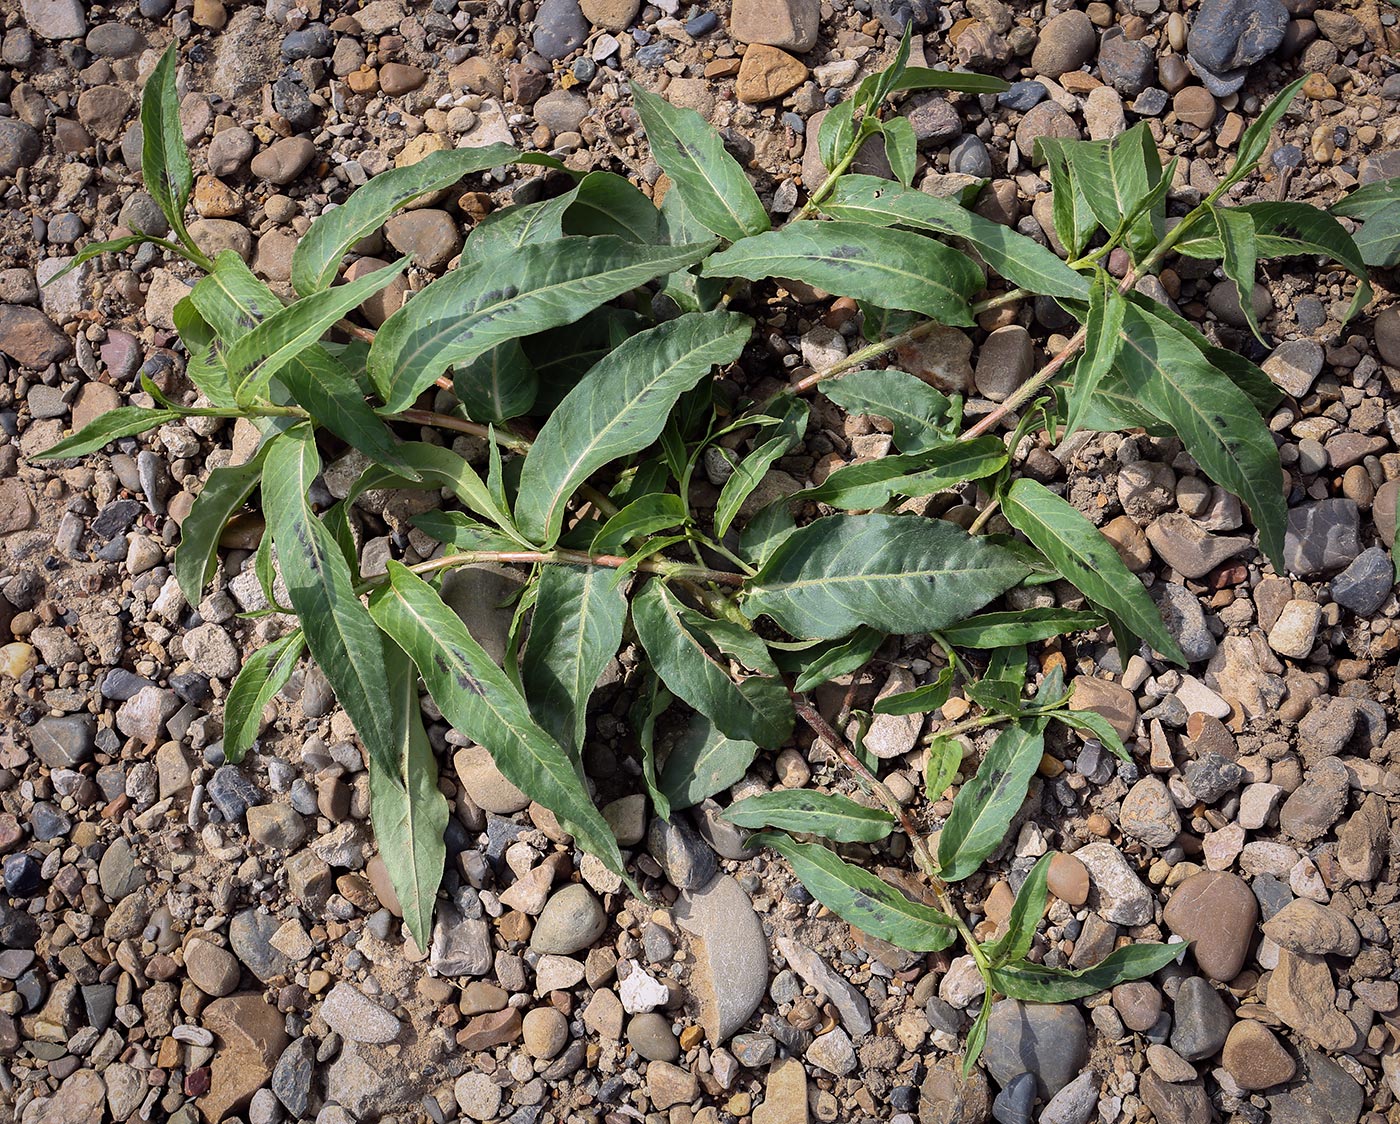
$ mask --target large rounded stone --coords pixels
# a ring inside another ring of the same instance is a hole
[[[1230,1031],[1222,1051],[1222,1063],[1240,1088],[1250,1091],[1264,1090],[1290,1080],[1296,1071],[1296,1066],[1291,1056],[1271,1030],[1254,1020],[1239,1020]]]
[[[1259,917],[1258,903],[1244,880],[1228,871],[1205,871],[1187,878],[1176,890],[1164,909],[1164,921],[1173,934],[1191,942],[1196,963],[1206,976],[1222,982],[1232,980],[1242,969]]]
[[[986,1067],[1003,1088],[1016,1075],[1027,1072],[1035,1076],[1040,1097],[1046,1101],[1076,1076],[1087,1060],[1087,1035],[1083,1016],[1075,1006],[1067,1004],[1034,1004],[1013,1000],[1003,1000],[994,1004],[990,1015],[983,1057]]]
[[[1098,42],[1093,23],[1084,11],[1073,9],[1052,17],[1041,32],[1039,41],[1032,56],[1032,67],[1037,74],[1056,79],[1068,71],[1079,69],[1094,53]]]
[[[546,904],[534,928],[530,948],[542,954],[571,955],[590,946],[602,935],[607,925],[607,917],[597,899],[588,888],[579,884],[572,884],[557,891]]]

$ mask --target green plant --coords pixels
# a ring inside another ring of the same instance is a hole
[[[1177,436],[1205,472],[1248,504],[1265,555],[1280,569],[1286,512],[1276,445],[1262,417],[1280,396],[1266,375],[1136,289],[1172,252],[1219,262],[1249,307],[1257,259],[1298,254],[1330,256],[1358,276],[1356,307],[1367,301],[1366,265],[1394,263],[1395,183],[1359,191],[1337,210],[1365,222],[1364,253],[1334,217],[1302,204],[1222,202],[1257,163],[1298,85],[1286,89],[1244,134],[1234,169],[1206,199],[1172,224],[1165,213],[1174,167],[1163,168],[1145,124],[1106,142],[1044,141],[1058,236],[1071,260],[952,201],[911,190],[915,139],[905,117],[884,116],[892,99],[911,89],[1002,90],[996,79],[907,67],[907,38],[892,63],[828,116],[818,140],[830,173],[792,222],[776,230],[745,175],[701,118],[634,87],[636,107],[671,186],[660,208],[622,177],[594,171],[554,198],[498,211],[472,229],[457,268],[417,293],[374,334],[343,319],[407,267],[407,260],[348,284],[334,285],[347,251],[410,200],[507,161],[563,167],[504,147],[444,152],[378,177],[311,225],[292,261],[296,299],[286,305],[230,252],[209,261],[182,225],[192,172],[178,129],[173,50],[156,67],[143,101],[145,180],[176,231],[170,242],[139,235],[83,248],[78,261],[151,240],[206,272],[174,312],[197,405],[177,403],[143,381],[153,405],[119,408],[45,453],[68,458],[191,415],[253,419],[263,439],[249,463],[214,469],[183,525],[175,575],[192,605],[215,574],[221,529],[258,492],[267,527],[253,565],[271,607],[298,617],[300,627],[249,658],[226,699],[224,753],[237,762],[255,740],[262,711],[309,649],[368,751],[374,830],[415,941],[428,944],[448,811],[419,709],[419,679],[446,721],[490,750],[500,769],[636,891],[581,766],[588,698],[608,662],[635,637],[641,657],[634,722],[647,792],[663,818],[735,784],[761,751],[782,748],[800,717],[882,806],[804,790],[743,799],[725,814],[785,857],[819,901],[866,932],[916,951],[964,943],[994,993],[1033,1001],[1073,999],[1152,972],[1179,955],[1181,945],[1135,944],[1078,973],[1027,960],[1046,901],[1047,856],[1024,881],[1004,933],[982,942],[962,915],[954,890],[1001,846],[1042,757],[1050,723],[1072,725],[1128,760],[1114,727],[1093,711],[1071,711],[1061,671],[1051,670],[1027,699],[1028,644],[1106,626],[1126,653],[1145,640],[1165,661],[1186,662],[1149,596],[1109,543],[1071,504],[1014,469],[1011,453],[1031,431],[1138,429]],[[929,634],[945,663],[935,681],[878,702],[876,714],[934,713],[959,686],[978,713],[941,727],[928,745],[927,790],[935,800],[960,778],[963,733],[1001,726],[975,774],[963,780],[935,845],[877,777],[878,763],[836,731],[807,697],[819,685],[867,666],[888,634]],[[877,361],[945,324],[972,328],[978,315],[1033,295],[1051,297],[1083,324],[1067,344],[1005,402],[965,428],[961,400]],[[717,396],[715,375],[741,362],[755,324],[739,311],[747,286],[777,276],[860,301],[868,344],[758,402]],[[759,506],[754,497],[770,469],[803,442],[812,389],[849,411],[889,418],[898,454],[837,468],[821,484]],[[367,490],[443,489],[457,505],[415,516],[415,527],[444,545],[437,557],[362,575],[351,509]],[[487,562],[530,566],[503,667],[492,660],[433,584],[451,568]],[[930,896],[919,903],[825,845],[879,842],[898,825],[908,836]],[[370,462],[347,496],[319,514],[307,499],[323,466],[319,438],[352,446]],[[1092,609],[984,610],[1009,590],[1066,578]],[[976,484],[984,500],[971,526],[900,511],[901,503]],[[729,474],[711,514],[691,502],[701,458],[718,455]],[[485,478],[453,448],[404,436],[420,426],[485,442]],[[897,181],[846,173],[861,144],[881,135]],[[683,732],[662,761],[655,729],[666,713]],[[965,1053],[970,1066],[985,1033],[986,1002]],[[1111,277],[1104,264],[1121,247],[1127,271]],[[992,294],[974,254],[1007,288]],[[429,391],[452,395],[438,411],[420,401]]]

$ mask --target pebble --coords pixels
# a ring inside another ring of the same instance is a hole
[[[807,69],[798,59],[778,48],[762,44],[751,44],[745,50],[736,82],[735,93],[741,102],[751,105],[759,105],[782,97],[799,86],[807,78]]]
[[[808,1048],[805,1055],[806,1059],[819,1068],[838,1077],[845,1076],[856,1069],[858,1062],[855,1050],[850,1038],[844,1030],[839,1027],[817,1037]]]
[[[238,987],[241,976],[241,968],[236,957],[227,950],[207,940],[192,940],[185,946],[184,957],[187,971],[192,982],[202,991],[209,995],[217,997],[231,995]]]
[[[996,1096],[992,1106],[992,1115],[999,1124],[1033,1124],[1033,1110],[1036,1098],[1036,1079],[1030,1072],[1015,1075]]]
[[[1293,952],[1320,955],[1337,955],[1353,959],[1359,951],[1361,939],[1355,925],[1343,915],[1315,902],[1299,899],[1288,904],[1263,925],[1264,935],[1276,944]]]
[[[1174,844],[1181,829],[1181,819],[1166,784],[1154,776],[1147,776],[1138,781],[1124,798],[1120,810],[1120,826],[1124,832],[1155,848],[1164,849]]]
[[[1181,1058],[1192,1061],[1212,1056],[1221,1048],[1233,1022],[1233,1017],[1217,991],[1202,977],[1192,976],[1183,980],[1175,998],[1171,1046]]]
[[[321,1018],[340,1036],[350,1042],[380,1044],[395,1041],[401,1030],[400,1021],[352,985],[340,981],[333,987],[322,1002],[319,1011]]]
[[[1109,842],[1095,842],[1077,850],[1073,856],[1088,870],[1092,887],[1088,902],[1105,920],[1126,925],[1144,925],[1153,917],[1153,896],[1131,867],[1121,851]]]
[[[536,13],[532,42],[535,50],[550,61],[562,60],[582,46],[590,32],[589,22],[580,7],[578,0],[543,0]]]
[[[1331,600],[1361,617],[1370,617],[1379,609],[1391,592],[1395,581],[1394,564],[1384,549],[1372,546],[1361,552],[1347,568],[1333,578],[1331,584]]]
[[[836,1009],[844,1027],[857,1039],[869,1034],[872,1028],[869,1003],[857,988],[833,970],[821,956],[809,947],[785,937],[778,937],[776,942],[778,950],[801,979],[828,999]]]
[[[628,1023],[626,1034],[628,1043],[640,1056],[649,1061],[675,1062],[680,1055],[680,1045],[671,1029],[670,1020],[654,1012],[644,1012],[634,1016]]]
[[[695,829],[681,819],[665,820],[658,817],[653,819],[648,832],[647,844],[649,852],[659,865],[671,884],[682,890],[702,889],[712,880],[717,872],[717,861],[714,853]]]
[[[731,35],[741,43],[768,45],[798,54],[806,53],[816,45],[821,17],[819,0],[735,0],[731,10],[729,25]]]
[[[1058,78],[1066,72],[1080,68],[1092,57],[1097,46],[1097,37],[1094,27],[1087,14],[1077,9],[1062,12],[1052,17],[1041,30],[1038,42],[1031,59],[1031,64],[1036,73],[1051,78]]]
[[[673,913],[680,928],[691,937],[696,960],[690,983],[701,1008],[699,1020],[712,1047],[728,1041],[747,1021],[762,1002],[768,988],[769,964],[769,943],[749,896],[731,876],[722,873],[701,890],[682,896]]]
[[[1271,1030],[1255,1020],[1241,1019],[1231,1029],[1224,1044],[1221,1060],[1224,1067],[1238,1086],[1247,1091],[1266,1090],[1289,1081],[1296,1073],[1296,1065],[1287,1050]]]
[[[1250,66],[1272,53],[1282,42],[1289,18],[1288,10],[1280,0],[1205,0],[1191,24],[1187,40],[1188,58],[1197,72],[1217,96],[1227,96],[1242,87]]]
[[[1053,1096],[1042,1110],[1037,1124],[1087,1124],[1099,1102],[1098,1074],[1086,1070]]]
[[[1221,871],[1207,871],[1190,876],[1176,888],[1163,911],[1163,922],[1175,937],[1192,942],[1192,953],[1200,970],[1211,979],[1228,981],[1236,977],[1243,967],[1259,916],[1258,904],[1247,883],[1237,875]]]
[[[562,1051],[568,1040],[568,1022],[562,1013],[551,1007],[537,1007],[526,1013],[522,1021],[522,1042],[528,1054],[537,1059],[551,1059]]]
[[[554,893],[546,904],[534,927],[530,943],[531,949],[541,954],[571,955],[592,945],[604,932],[608,924],[607,917],[596,897],[585,886],[574,884],[564,887]]]
[[[1290,509],[1284,547],[1285,569],[1297,576],[1304,577],[1325,574],[1340,570],[1354,562],[1361,551],[1359,509],[1353,501],[1346,499],[1326,499],[1303,504]]]

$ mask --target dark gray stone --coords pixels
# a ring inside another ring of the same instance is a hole
[[[36,756],[51,769],[75,768],[90,758],[93,751],[96,728],[94,715],[89,714],[45,717],[35,724],[30,733],[31,745]]]
[[[1331,587],[1332,600],[1362,617],[1369,617],[1379,609],[1392,589],[1395,581],[1395,564],[1384,549],[1378,546],[1363,550],[1346,569],[1332,580]]]
[[[330,57],[334,49],[334,35],[324,23],[315,22],[288,34],[284,39],[281,46],[281,53],[286,60],[295,60]]]
[[[1232,1014],[1216,990],[1204,978],[1193,976],[1183,981],[1175,999],[1173,1028],[1170,1041],[1171,1047],[1186,1060],[1195,1061],[1212,1056],[1221,1049],[1234,1021]]]
[[[91,525],[91,533],[101,541],[105,542],[127,531],[142,511],[142,503],[133,499],[119,499],[106,504],[94,519]]]
[[[707,885],[717,873],[717,862],[714,853],[696,831],[682,820],[669,821],[656,817],[652,822],[648,832],[647,843],[648,851],[660,866],[671,884],[682,890],[698,889]]]
[[[1358,1124],[1364,1103],[1364,1089],[1334,1061],[1318,1051],[1306,1046],[1297,1050],[1300,1074],[1287,1091],[1270,1098],[1271,1121],[1275,1124]]]
[[[224,765],[217,769],[208,783],[207,792],[226,822],[235,823],[241,821],[249,808],[264,802],[264,795],[235,765]]]
[[[1098,62],[1101,79],[1125,97],[1136,97],[1149,85],[1155,72],[1155,60],[1151,46],[1144,40],[1129,40],[1118,28],[1105,33],[1100,46]]]
[[[42,149],[40,136],[32,127],[24,122],[9,117],[0,119],[0,177],[13,177],[20,168],[29,168],[39,159]]]
[[[1217,96],[1226,96],[1241,87],[1250,66],[1272,53],[1282,42],[1289,19],[1287,8],[1280,0],[1205,0],[1187,35],[1188,59],[1211,92]]]
[[[1041,82],[1032,80],[1022,80],[1013,83],[1009,89],[997,95],[998,104],[1013,111],[1025,112],[1041,102],[1048,96],[1048,90]]]
[[[1046,1101],[1076,1076],[1087,1060],[1087,1036],[1083,1016],[1077,1008],[1068,1004],[1032,1004],[1014,1000],[1003,1000],[994,1004],[990,1015],[983,1058],[986,1067],[1003,1089],[1019,1073],[1033,1073],[1039,1095]]]
[[[316,1041],[309,1037],[302,1037],[289,1044],[279,1058],[274,1068],[271,1079],[272,1090],[294,1119],[306,1118],[313,1072],[316,1062]]]
[[[932,26],[937,17],[937,0],[874,0],[873,12],[889,35],[899,39],[910,26],[914,32],[921,32]]]
[[[1241,767],[1219,753],[1208,752],[1186,766],[1184,773],[1185,782],[1195,796],[1206,804],[1213,804],[1223,796],[1240,788],[1244,775]]]
[[[536,13],[535,26],[532,42],[535,50],[551,61],[561,60],[580,48],[586,40],[590,30],[590,23],[583,14],[577,0],[544,0]]]
[[[1174,583],[1162,583],[1153,593],[1164,623],[1171,634],[1177,641],[1188,661],[1195,662],[1209,659],[1217,651],[1217,642],[1210,630],[1200,600],[1182,585]]]
[[[1290,510],[1284,548],[1284,561],[1287,570],[1297,576],[1308,576],[1334,572],[1350,565],[1360,554],[1360,514],[1356,503],[1347,499],[1327,499],[1303,504]]]
[[[242,963],[248,967],[259,980],[266,982],[277,976],[289,975],[295,966],[290,959],[270,945],[270,941],[282,923],[276,916],[253,907],[235,915],[229,925],[229,947]]]
[[[1000,1124],[1033,1124],[1034,1116],[1033,1112],[1036,1096],[1036,1081],[1033,1075],[1028,1072],[1016,1075],[998,1094],[993,1101],[992,1111],[994,1119]]]

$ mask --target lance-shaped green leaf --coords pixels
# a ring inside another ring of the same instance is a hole
[[[938,856],[941,877],[950,882],[961,881],[977,871],[981,865],[1005,839],[1012,822],[1025,800],[1029,783],[1043,756],[1045,720],[1033,719],[1014,723],[1005,728],[987,751],[976,774],[961,787],[954,801],[952,811],[939,836]]]
[[[789,836],[775,832],[764,832],[749,838],[750,846],[767,846],[781,854],[791,865],[795,874],[818,901],[847,922],[869,935],[915,952],[939,951],[950,946],[956,935],[953,919],[938,910],[911,901],[900,891],[864,869],[846,862],[823,845],[798,843]]]
[[[200,604],[204,589],[213,575],[216,565],[219,539],[228,521],[245,503],[260,480],[265,458],[272,442],[265,442],[250,461],[244,464],[213,469],[180,526],[181,538],[175,553],[174,568],[177,581],[188,603],[193,606]]]
[[[891,92],[937,89],[976,94],[992,94],[1004,92],[1010,88],[1007,82],[993,76],[961,71],[951,71],[933,68],[915,66],[905,68],[891,86]]]
[[[681,603],[660,580],[651,580],[632,601],[632,620],[640,641],[658,675],[672,693],[708,717],[722,734],[737,741],[751,741],[768,748],[779,747],[792,731],[793,716],[782,681],[772,675],[748,675],[737,682],[710,647],[722,648],[725,640],[714,623]]]
[[[994,990],[1012,999],[1044,1003],[1061,1003],[1087,997],[1110,989],[1120,983],[1146,977],[1178,959],[1188,946],[1183,941],[1169,944],[1138,943],[1118,948],[1097,965],[1076,971],[1023,961],[992,967],[988,977]]]
[[[1246,502],[1258,531],[1262,550],[1280,572],[1287,511],[1278,452],[1272,435],[1248,398],[1228,380],[1223,380],[1188,339],[1164,320],[1131,303],[1125,308],[1123,342],[1119,357],[1123,375],[1149,410],[1170,423],[1198,464],[1212,479]]]
[[[110,240],[87,243],[57,272],[43,282],[44,287],[50,285],[92,259],[108,253],[119,253],[150,240],[146,234],[136,233]]]
[[[430,511],[413,516],[410,521],[412,525],[434,539],[451,547],[456,551],[484,550],[489,551],[511,551],[519,549],[520,543],[513,539],[462,512],[448,511]]]
[[[388,562],[388,584],[375,591],[369,606],[374,620],[412,659],[439,710],[451,725],[490,751],[497,767],[506,778],[552,812],[585,849],[596,856],[631,887],[635,885],[625,870],[614,836],[588,794],[570,756],[531,718],[528,706],[508,675],[490,659],[458,616],[445,605],[435,590],[398,562]]]
[[[742,315],[720,311],[688,314],[630,338],[595,365],[548,419],[522,466],[516,516],[523,533],[545,547],[557,541],[566,504],[580,485],[602,466],[645,448],[658,438],[677,399],[707,375],[713,366],[731,363],[741,352],[751,330],[751,321]]]
[[[683,525],[687,517],[684,503],[678,494],[668,492],[645,493],[624,507],[609,519],[598,532],[589,548],[593,554],[611,554],[620,552],[632,539],[651,535]]]
[[[723,814],[723,818],[740,827],[755,829],[767,827],[798,833],[817,835],[836,843],[871,842],[888,837],[896,820],[887,812],[860,804],[840,794],[828,794],[805,789],[769,792],[746,798],[730,806]]]
[[[885,634],[877,630],[861,627],[844,640],[828,642],[819,646],[798,663],[794,690],[799,693],[808,692],[829,681],[858,670],[866,665],[886,638]]]
[[[758,487],[773,464],[801,441],[805,433],[809,415],[807,404],[798,400],[791,400],[786,414],[768,432],[772,435],[739,461],[730,477],[724,484],[715,508],[714,531],[716,536],[721,538],[726,534],[744,503]]]
[[[742,780],[760,748],[752,741],[728,738],[702,713],[696,712],[680,735],[666,759],[659,780],[659,787],[666,796],[672,811],[689,808]]]
[[[670,706],[673,698],[660,683],[656,676],[648,671],[643,676],[643,681],[629,715],[641,751],[643,779],[657,816],[665,821],[671,819],[671,804],[659,783],[656,763],[656,721]]]
[[[829,380],[821,384],[821,393],[849,413],[873,415],[885,418],[893,424],[895,446],[906,453],[919,453],[933,448],[948,440],[942,429],[954,408],[947,397],[916,376],[895,369],[856,370],[838,379]]]
[[[1374,268],[1392,268],[1400,264],[1400,176],[1390,179],[1369,183],[1350,193],[1330,209],[1333,215],[1350,217],[1363,223],[1360,230],[1353,234],[1353,239],[1365,263]]]
[[[939,801],[954,781],[962,762],[963,746],[956,738],[940,735],[931,740],[925,761],[925,785],[928,798],[933,801]]]
[[[577,191],[577,187],[561,195],[531,204],[517,204],[492,213],[475,225],[468,235],[461,254],[458,268],[473,264],[487,262],[526,245],[553,241],[563,237],[563,216],[575,200]]]
[[[1054,607],[1046,607],[983,614],[969,618],[940,631],[940,638],[950,646],[986,650],[1039,642],[1075,632],[1097,629],[1103,625],[1103,618],[1098,613]]]
[[[829,639],[844,636],[862,624],[897,635],[935,631],[964,618],[1017,583],[1030,572],[1010,553],[945,521],[909,516],[873,514],[822,518],[786,537],[746,586],[742,609],[751,618],[766,614],[795,637]]]
[[[200,313],[188,295],[177,301],[172,310],[172,320],[188,354],[185,371],[186,376],[213,406],[232,408],[236,406],[231,384],[214,328]]]
[[[1006,930],[997,940],[983,945],[984,952],[993,965],[999,966],[1023,959],[1030,950],[1038,924],[1044,911],[1048,892],[1047,881],[1053,854],[1045,854],[1032,868],[1017,894],[1006,923]]]
[[[982,274],[968,257],[949,247],[913,232],[849,222],[802,222],[746,239],[708,258],[702,268],[702,276],[762,280],[773,276],[798,280],[832,293],[920,313],[947,325],[973,325],[968,299],[984,286]]]
[[[285,306],[270,289],[256,277],[239,255],[230,250],[219,252],[214,262],[215,268],[195,285],[187,298],[225,344],[255,327],[257,323],[281,310]]]
[[[536,721],[565,749],[582,752],[588,699],[608,663],[618,651],[627,614],[627,600],[609,573],[598,567],[545,566],[540,574],[530,630],[520,670],[525,693]]]
[[[434,283],[392,315],[378,331],[368,359],[368,370],[390,411],[408,408],[417,396],[451,365],[466,363],[500,343],[571,322],[610,299],[654,278],[694,264],[713,248],[713,243],[674,247],[649,247],[608,236],[593,238],[567,238],[545,244],[530,244],[492,261],[460,268]]]
[[[1254,221],[1249,212],[1241,208],[1220,207],[1212,205],[1210,210],[1222,248],[1222,268],[1226,277],[1236,288],[1240,308],[1249,327],[1257,339],[1264,342],[1254,307],[1253,295],[1257,262],[1255,241],[1256,233]]]
[[[1303,255],[1325,256],[1343,265],[1356,276],[1364,279],[1367,275],[1366,263],[1351,236],[1331,214],[1309,204],[1289,202],[1261,202],[1225,209],[1246,215],[1253,221],[1256,257],[1264,259]],[[1224,254],[1217,230],[1206,224],[1181,240],[1175,247],[1183,255],[1198,258],[1219,258]]]
[[[1036,143],[1038,150],[1046,161],[1052,189],[1052,220],[1059,238],[1071,258],[1078,258],[1084,251],[1097,228],[1097,223],[1074,166],[1070,162],[1065,151],[1055,143],[1046,143],[1047,138],[1039,138]]]
[[[1008,453],[1001,438],[985,436],[966,441],[944,443],[930,452],[887,457],[843,466],[832,472],[822,484],[798,494],[802,499],[821,502],[847,510],[870,510],[881,506],[894,496],[919,497],[952,488],[966,481],[982,479],[1000,471],[1008,462]]]
[[[509,145],[495,144],[482,147],[434,152],[415,164],[385,171],[352,193],[345,204],[323,213],[312,223],[293,253],[291,280],[294,287],[302,296],[331,286],[344,256],[354,244],[380,227],[384,221],[406,204],[427,193],[450,187],[465,175],[514,162],[559,167],[557,160],[540,154],[523,155]]]
[[[653,155],[672,182],[672,190],[680,193],[690,213],[708,230],[731,243],[770,229],[768,214],[740,166],[726,150],[716,129],[693,110],[677,107],[633,82],[630,88]]]
[[[387,678],[381,634],[354,590],[351,572],[332,533],[313,513],[307,500],[321,467],[310,425],[301,424],[291,429],[270,444],[265,461],[261,487],[265,513],[277,553],[278,565],[293,609],[299,616],[309,649],[329,681],[340,704],[348,714],[371,759],[377,758],[381,766],[393,769],[396,759],[394,719],[383,704]]]
[[[1066,440],[1079,429],[1104,380],[1112,368],[1120,348],[1125,302],[1114,280],[1105,273],[1100,273],[1090,290],[1088,314],[1085,324],[1086,337],[1083,351],[1076,364],[1074,377],[1069,391],[1066,423],[1062,441]]]
[[[1052,165],[1064,162],[1072,169],[1073,179],[1098,223],[1112,234],[1130,230],[1132,246],[1139,253],[1149,248],[1159,233],[1159,215],[1142,212],[1140,204],[1149,199],[1162,180],[1162,170],[1155,144],[1144,122],[1107,141],[1079,141],[1045,137],[1036,139],[1039,150]]]
[[[1245,129],[1237,149],[1235,161],[1226,176],[1213,194],[1213,198],[1219,198],[1233,185],[1249,175],[1267,150],[1271,132],[1288,108],[1307,79],[1300,78],[1281,90],[1260,116]]]
[[[1130,762],[1131,758],[1120,736],[1106,717],[1094,710],[1080,710],[1062,709],[1050,712],[1049,717],[1059,721],[1072,728],[1086,731],[1096,738],[1121,760]]]
[[[818,150],[823,166],[829,171],[834,169],[855,142],[856,130],[854,115],[858,105],[857,98],[850,98],[831,109],[824,116],[818,132]],[[820,186],[813,184],[812,191]]]
[[[453,376],[453,389],[472,420],[490,423],[499,423],[528,413],[534,405],[539,387],[538,375],[518,340],[511,339],[494,347],[469,363],[458,365]]]
[[[358,478],[347,495],[346,502],[352,503],[367,491],[385,488],[447,488],[464,505],[506,530],[512,527],[509,514],[498,506],[487,485],[463,457],[449,449],[424,442],[404,442],[396,447],[397,458],[413,470],[417,479],[402,477],[397,468],[386,465],[371,464]]]
[[[1010,282],[1036,293],[1075,300],[1088,299],[1089,283],[1047,248],[1003,224],[988,220],[948,199],[937,197],[872,176],[846,175],[839,180],[832,196],[820,206],[823,212],[835,218],[879,226],[904,225],[962,238],[973,244],[985,262]]]
[[[118,438],[134,435],[170,422],[182,416],[177,409],[152,409],[128,406],[114,409],[94,420],[77,433],[66,438],[40,453],[34,455],[32,459],[39,461],[83,456],[101,449]]]
[[[570,235],[613,235],[637,243],[654,244],[659,240],[660,214],[655,204],[625,178],[607,171],[593,171],[584,176],[574,191],[574,197],[563,216],[563,233]]]
[[[147,190],[177,232],[184,232],[184,211],[192,191],[193,177],[188,147],[185,142],[180,117],[176,73],[178,62],[178,46],[172,43],[163,54],[148,78],[142,96],[140,118],[143,140],[141,158],[143,179]]]
[[[371,815],[378,851],[392,882],[407,928],[420,949],[429,947],[436,893],[443,875],[446,853],[444,837],[449,815],[448,803],[438,787],[438,766],[425,730],[418,697],[416,669],[402,650],[391,644],[385,654],[389,672],[388,701],[396,722],[397,767],[392,772],[372,758],[369,765]]]
[[[319,341],[329,328],[368,298],[385,287],[407,268],[409,259],[405,256],[392,266],[372,272],[348,284],[316,292],[274,312],[235,340],[226,352],[225,359],[238,399],[243,402],[253,401],[263,394],[270,381],[294,358]]]
[[[1013,482],[1003,499],[1003,513],[1050,561],[1068,581],[1077,587],[1092,603],[1112,613],[1137,635],[1145,638],[1158,651],[1183,667],[1187,660],[1163,622],[1157,608],[1138,579],[1126,566],[1112,544],[1074,507],[1033,480],[1023,478]]]
[[[257,738],[264,708],[290,679],[305,646],[302,630],[299,628],[257,650],[245,660],[225,699],[223,718],[223,752],[227,762],[238,764]]]
[[[917,142],[913,126],[908,117],[896,116],[880,123],[886,156],[897,181],[907,189],[910,185],[916,169],[917,155]]]

